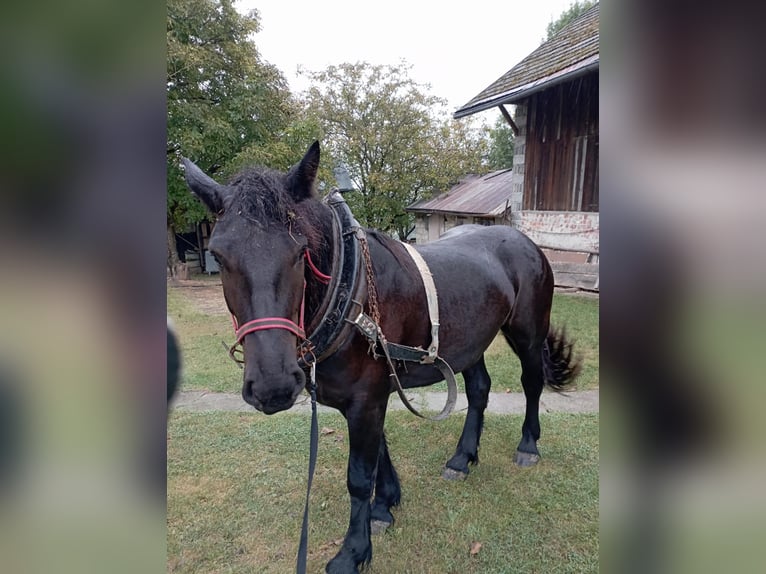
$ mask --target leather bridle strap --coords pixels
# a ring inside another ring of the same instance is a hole
[[[300,343],[306,340],[305,331],[303,327],[304,317],[304,302],[302,299],[300,315],[300,325],[289,319],[277,317],[269,317],[252,320],[238,328],[236,319],[232,314],[232,319],[235,329],[236,342],[228,349],[230,357],[241,366],[245,361],[236,356],[237,351],[242,353],[242,344],[245,337],[250,334],[259,331],[273,329],[281,329],[289,331],[297,337]]]
[[[236,341],[228,350],[230,357],[241,366],[245,361],[236,356],[237,351],[241,352],[241,347],[244,339],[247,335],[259,331],[273,329],[281,329],[289,331],[297,337],[300,344],[307,340],[304,323],[306,281],[304,279],[303,294],[301,301],[300,316],[298,324],[287,318],[275,317],[260,318],[249,321],[239,327],[236,318],[232,313],[232,320],[235,331]],[[312,273],[319,282],[326,284],[331,280],[331,276],[322,273],[316,266],[312,260],[308,248],[304,252],[304,258]]]
[[[311,258],[310,252],[307,248],[304,252],[304,258],[306,262],[316,279],[320,282],[326,285],[331,281],[332,277],[320,271],[316,266]]]
[[[275,328],[287,330],[294,334],[301,339],[305,339],[305,332],[303,328],[292,321],[288,319],[275,317],[268,317],[250,321],[242,326],[236,331],[237,343],[241,343],[245,336],[253,332]]]

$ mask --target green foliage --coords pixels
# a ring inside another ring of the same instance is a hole
[[[412,227],[413,217],[404,211],[406,207],[417,200],[445,191],[464,174],[486,172],[481,160],[487,153],[487,142],[470,123],[454,121],[446,110],[446,102],[427,93],[423,88],[408,77],[409,66],[405,63],[397,66],[380,66],[362,62],[354,64],[346,63],[329,67],[323,71],[306,73],[312,83],[304,102],[307,116],[320,126],[323,133],[324,165],[340,163],[346,166],[357,191],[347,195],[347,199],[355,214],[363,224],[403,237]]]
[[[594,6],[597,2],[593,0],[583,0],[581,3],[579,0],[575,0],[568,9],[562,12],[556,20],[549,23],[546,29],[546,37],[544,41],[550,40],[556,33],[587,10]]]
[[[514,143],[514,134],[504,117],[500,116],[496,121],[494,127],[489,129],[490,149],[488,159],[488,163],[491,170],[509,169],[513,167]]]
[[[294,114],[294,106],[284,77],[276,68],[260,59],[251,37],[259,30],[258,14],[254,11],[245,16],[235,10],[232,0],[168,0],[167,32],[168,170],[168,222],[182,228],[199,221],[205,216],[205,211],[186,189],[178,166],[180,154],[189,157],[208,173],[223,175],[232,173],[238,158],[247,153],[253,156],[274,157],[284,153],[284,147],[275,147],[273,143],[288,126]]]

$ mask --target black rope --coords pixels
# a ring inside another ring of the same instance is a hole
[[[309,389],[311,400],[312,415],[311,420],[309,465],[307,488],[300,542],[297,558],[296,570],[297,574],[306,574],[308,539],[308,531],[309,499],[316,463],[318,447],[318,430],[315,375],[315,363],[311,363],[310,382]]]

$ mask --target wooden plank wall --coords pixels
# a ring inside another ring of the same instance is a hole
[[[554,87],[529,97],[528,108],[523,209],[532,210],[577,211],[598,211],[598,71]]]
[[[551,265],[554,275],[554,284],[558,287],[567,287],[595,291],[599,291],[599,263],[573,263],[552,261]]]

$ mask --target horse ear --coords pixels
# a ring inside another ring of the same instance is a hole
[[[191,161],[183,156],[182,161],[184,168],[184,174],[186,182],[191,191],[201,200],[212,213],[219,214],[223,212],[225,199],[229,193],[229,188],[218,183],[208,176],[197,166]]]
[[[314,185],[319,167],[320,155],[320,145],[318,141],[314,141],[301,161],[290,169],[287,175],[288,181],[288,188],[293,197],[297,201],[301,201],[312,196],[314,192]]]

